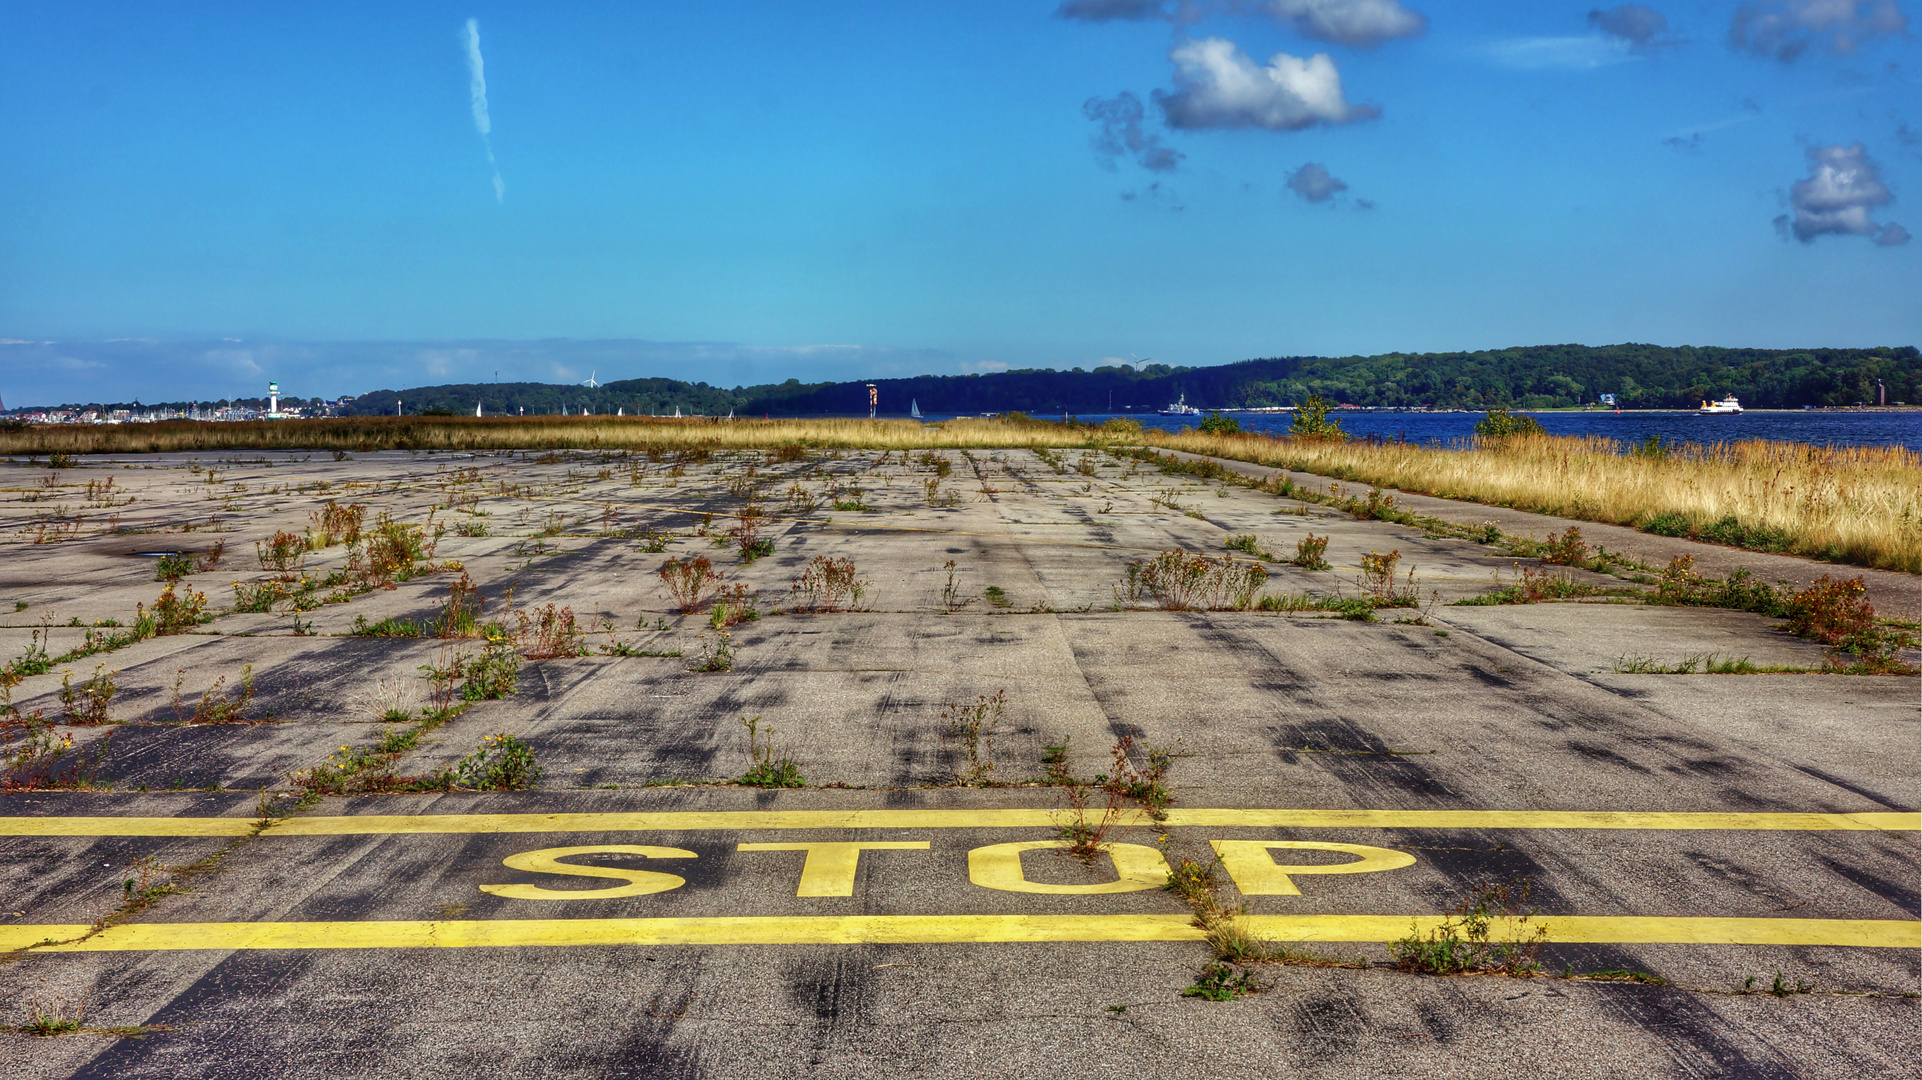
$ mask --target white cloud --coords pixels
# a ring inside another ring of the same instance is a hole
[[[1905,32],[1907,20],[1893,0],[1764,0],[1740,4],[1732,17],[1729,34],[1730,45],[1734,49],[1791,63],[1818,46],[1839,54],[1853,53],[1862,42]]]
[[[1229,40],[1213,37],[1200,40],[1183,40],[1170,50],[1169,57],[1175,66],[1175,91],[1154,93],[1168,126],[1179,128],[1263,128],[1271,130],[1298,130],[1322,124],[1341,124],[1378,117],[1379,108],[1351,104],[1345,99],[1339,73],[1332,59],[1325,53],[1302,59],[1280,52],[1271,57],[1266,66],[1258,66]]]
[[[1347,183],[1335,177],[1321,164],[1309,162],[1290,173],[1285,184],[1286,188],[1311,203],[1324,203],[1349,188]]]
[[[1055,12],[1057,18],[1094,22],[1155,20],[1172,18],[1167,0],[1062,0]]]
[[[1669,42],[1667,18],[1653,8],[1640,4],[1626,4],[1607,9],[1596,9],[1589,12],[1587,18],[1590,25],[1604,34],[1620,39],[1637,49],[1651,49]]]
[[[480,48],[477,20],[469,18],[463,27],[462,37],[470,79],[471,112],[477,132],[484,136],[491,135],[491,122],[488,106],[483,57]]]
[[[1389,39],[1418,37],[1426,30],[1426,18],[1394,0],[1266,0],[1261,9],[1277,20],[1286,23],[1304,37],[1354,47],[1373,47]]]
[[[1092,139],[1093,148],[1105,167],[1112,170],[1117,159],[1124,156],[1130,157],[1145,170],[1162,172],[1174,171],[1185,155],[1160,144],[1159,136],[1143,131],[1141,123],[1145,113],[1142,104],[1133,94],[1125,91],[1110,99],[1090,98],[1084,105],[1084,116],[1101,124],[1101,129]]]
[[[492,175],[492,185],[498,202],[504,201],[504,183],[491,148],[491,120],[488,103],[483,59],[480,47],[477,21],[471,18],[466,21],[461,34],[470,78],[470,106],[476,130],[481,135]]]
[[[1791,185],[1790,200],[1795,215],[1783,215],[1774,220],[1778,231],[1809,244],[1821,235],[1857,235],[1869,237],[1879,246],[1893,246],[1908,242],[1910,233],[1897,223],[1878,224],[1872,217],[1873,210],[1891,203],[1894,197],[1860,143],[1809,148],[1812,175]]]
[[[1590,70],[1635,59],[1631,45],[1624,39],[1591,35],[1587,36],[1554,36],[1511,39],[1494,42],[1486,47],[1486,53],[1497,65],[1523,70]]]

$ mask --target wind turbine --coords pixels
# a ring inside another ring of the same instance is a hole
[[[583,382],[581,385],[590,388],[598,388],[600,385],[594,376],[597,374],[597,371],[591,370],[590,379]]]

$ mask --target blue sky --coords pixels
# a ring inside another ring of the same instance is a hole
[[[763,4],[7,4],[0,7],[0,207],[0,396],[9,403],[233,395],[276,377],[289,392],[329,395],[442,380],[666,376],[722,383],[1097,365],[1114,356],[1208,365],[1258,356],[1424,351],[1558,342],[1874,346],[1922,342],[1922,248],[1899,223],[1922,229],[1922,24],[1896,0],[1627,4],[1410,0],[1094,0],[917,4],[784,2]],[[479,131],[466,29],[473,19],[483,64],[488,135]]]

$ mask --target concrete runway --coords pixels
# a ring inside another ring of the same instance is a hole
[[[1747,613],[1611,601],[1451,607],[1513,578],[1516,559],[1496,549],[1099,455],[949,451],[949,477],[899,455],[815,453],[802,462],[402,453],[204,457],[127,457],[59,473],[0,465],[0,656],[71,649],[158,595],[152,552],[227,548],[223,564],[185,579],[217,611],[233,604],[231,582],[265,582],[253,542],[305,527],[324,498],[446,527],[434,558],[459,560],[487,599],[483,620],[552,603],[572,609],[591,655],[525,663],[515,696],[480,702],[423,735],[391,765],[403,777],[450,767],[496,732],[530,743],[544,774],[534,790],[363,794],[260,806],[297,771],[411,728],[378,714],[428,701],[419,670],[482,641],[354,636],[355,620],[433,619],[455,574],[435,573],[297,613],[288,603],[64,664],[12,688],[16,707],[60,717],[62,672],[116,671],[111,725],[58,725],[93,772],[93,788],[0,793],[0,986],[13,1024],[84,1001],[86,1031],[50,1038],[0,1031],[0,1075],[24,1077],[1342,1076],[1907,1077],[1917,1073],[1922,943],[1918,890],[1918,681],[1904,676],[1627,674],[1708,656],[1819,670],[1823,650]],[[1327,572],[1268,562],[1267,592],[1354,596],[1363,554],[1397,550],[1425,603],[1361,623],[1315,612],[1164,611],[1124,596],[1127,564],[1173,548],[1217,556],[1238,533],[1285,558],[1308,533],[1330,537]],[[1389,967],[1388,941],[1431,926],[1482,883],[1520,881],[1548,934],[1541,978],[1415,976]],[[1212,957],[1181,901],[1158,886],[1172,860],[1215,861],[1256,934],[1364,967],[1253,966],[1263,992],[1220,1003],[1181,995]],[[1168,821],[1118,820],[1108,854],[1085,866],[1048,848],[1070,815],[1042,760],[1056,746],[1074,776],[1104,774],[1121,737],[1174,752]],[[731,671],[688,670],[716,630],[673,609],[656,573],[665,558],[698,553],[757,598],[763,618],[733,627]],[[823,506],[773,523],[774,553],[747,565],[717,537],[752,479],[776,514],[795,483]],[[821,555],[852,560],[868,587],[858,611],[802,611],[793,583]],[[751,765],[743,715],[768,725],[809,786],[772,792],[731,783]],[[199,692],[252,666],[254,724],[182,724]],[[1000,692],[1006,709],[970,758],[943,713]],[[170,893],[111,924],[141,859]],[[76,537],[36,545],[43,524],[79,515]],[[307,556],[317,577],[347,565],[337,545]],[[1649,972],[1664,984],[1560,977],[1607,971]],[[665,553],[642,551],[641,532],[675,534]],[[834,486],[869,510],[826,510]],[[956,786],[970,766],[994,786]]]

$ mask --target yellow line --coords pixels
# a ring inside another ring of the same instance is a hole
[[[613,832],[725,830],[1048,828],[1058,825],[1059,811],[1044,809],[977,809],[973,810],[830,810],[313,816],[281,820],[263,832],[268,836]],[[1840,814],[1588,811],[1191,809],[1170,809],[1163,827],[1261,828],[1719,830],[1744,831],[1922,831],[1922,814],[1912,812]],[[0,817],[0,836],[228,836],[248,834],[257,824],[252,818],[83,817]],[[1149,825],[1147,818],[1137,814],[1124,817],[1122,824]]]
[[[221,818],[179,818],[87,816],[83,817],[0,817],[0,836],[144,836],[211,837],[245,835],[253,829],[253,819]]]
[[[632,944],[657,945],[1188,941],[1202,939],[1187,915],[1128,914],[1120,915],[920,915],[426,921],[119,924],[80,942],[39,946],[38,952],[108,951],[565,946]],[[1881,920],[1594,917],[1538,918],[1549,929],[1550,942],[1781,945],[1922,948],[1922,922]],[[1277,941],[1385,942],[1438,925],[1442,916],[1247,916],[1250,931]],[[84,935],[87,925],[0,926],[0,949],[17,949]]]

